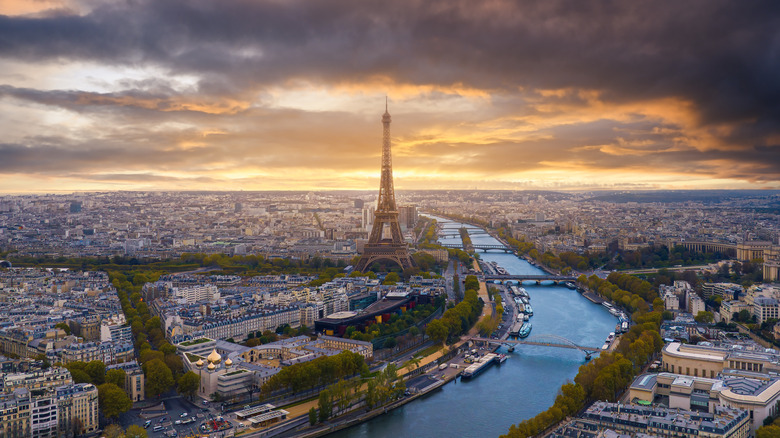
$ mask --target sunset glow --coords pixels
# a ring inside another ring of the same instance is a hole
[[[212,1],[10,0],[0,4],[0,183],[7,193],[109,190],[265,190],[374,189],[378,186],[382,115],[387,95],[392,119],[394,166],[397,189],[684,189],[780,188],[780,132],[778,22],[775,3],[746,6],[733,2],[620,2],[608,5],[564,2],[520,3],[509,1],[400,2]]]

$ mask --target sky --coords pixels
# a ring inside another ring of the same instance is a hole
[[[130,190],[281,190],[378,189],[382,134],[381,118],[387,97],[391,116],[395,189],[545,189],[556,190],[745,189],[780,188],[780,1],[653,1],[349,0],[1,0],[0,5],[0,193]]]

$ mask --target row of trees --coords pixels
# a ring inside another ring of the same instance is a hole
[[[441,343],[445,341],[451,341],[457,338],[462,334],[468,331],[476,322],[482,311],[483,303],[479,298],[475,289],[470,288],[469,277],[473,277],[476,282],[476,276],[468,276],[466,282],[466,290],[464,294],[464,299],[459,303],[446,311],[441,318],[431,321],[426,328],[426,333],[434,342]]]
[[[633,380],[643,364],[662,348],[663,343],[655,323],[649,322],[632,327],[632,331],[622,337],[615,352],[600,353],[599,357],[581,367],[573,383],[568,383],[562,386],[553,406],[534,417],[512,426],[507,434],[501,438],[524,438],[536,435],[552,425],[577,412],[590,402],[596,400],[616,401],[619,395]],[[628,351],[628,357],[619,351]],[[656,316],[660,319],[660,313]]]
[[[578,282],[588,287],[604,298],[613,302],[617,305],[624,308],[631,313],[638,311],[647,312],[651,309],[646,300],[651,301],[655,307],[657,305],[663,306],[663,302],[657,297],[657,293],[652,290],[652,285],[645,281],[632,276],[641,283],[632,282],[625,285],[632,290],[625,290],[608,279],[604,280],[594,275],[587,277],[583,274],[578,278]],[[619,274],[613,273],[610,276],[614,275],[632,277],[625,274]],[[647,285],[651,288],[649,292],[644,290]],[[639,289],[634,287],[638,284],[642,285]]]
[[[362,355],[346,350],[336,355],[327,357],[320,357],[314,360],[285,367],[267,381],[261,388],[263,395],[267,396],[279,390],[288,390],[294,393],[312,389],[319,386],[328,385],[338,380],[361,373],[368,373],[368,368]]]
[[[407,390],[403,379],[398,377],[397,369],[395,365],[391,363],[381,372],[375,377],[367,382],[366,386],[365,399],[366,407],[370,410],[378,406],[381,406],[391,401],[401,398]]]
[[[145,376],[145,390],[147,398],[154,398],[170,390],[184,372],[184,367],[181,359],[176,353],[176,348],[166,341],[161,319],[156,316],[152,317],[148,307],[139,293],[144,283],[156,281],[163,272],[142,272],[132,271],[127,273],[115,272],[109,272],[112,283],[116,287],[122,308],[126,318],[130,325],[135,341],[135,346],[138,351],[139,362],[142,366]]]
[[[518,424],[510,426],[509,432],[500,438],[519,438],[530,437],[538,434],[551,425],[556,423],[567,416],[575,414],[584,405],[585,399],[585,392],[580,384],[568,383],[562,386],[553,406],[537,415]]]
[[[435,245],[437,241],[437,220],[432,220],[426,224],[428,224],[424,234],[421,238],[419,242],[420,245]],[[415,228],[415,233],[418,234],[423,230]],[[418,221],[420,226],[426,222],[422,221]]]
[[[648,282],[639,279],[631,280],[623,276],[609,276],[623,287],[630,289],[641,300],[640,293],[653,301],[653,311],[649,312],[647,303],[643,301],[644,306],[639,306],[631,316],[635,323],[628,332],[621,336],[614,352],[601,352],[599,357],[580,367],[573,383],[564,384],[553,406],[532,418],[510,427],[509,432],[501,438],[526,438],[540,433],[547,428],[582,409],[586,404],[594,400],[616,401],[621,393],[635,377],[637,372],[660,351],[663,345],[659,330],[663,311],[663,303],[652,288],[647,292]],[[579,280],[582,284],[612,291],[622,290],[619,285],[606,280],[581,276]]]
[[[616,257],[606,267],[610,269],[633,269],[667,267],[679,265],[689,265],[704,264],[729,258],[726,254],[718,252],[702,252],[692,251],[681,245],[677,245],[670,249],[665,245],[659,244],[628,251],[620,250],[615,251]]]
[[[504,310],[503,308],[501,295],[498,289],[490,287],[489,293],[496,304],[495,307],[495,313],[491,315],[485,315],[477,324],[477,328],[482,336],[487,336],[497,330],[500,324],[502,315]]]
[[[719,252],[705,253],[692,251],[680,245],[675,246],[670,250],[666,245],[653,245],[633,250],[620,250],[616,241],[609,245],[606,252],[592,252],[586,251],[581,254],[569,251],[557,255],[547,252],[540,254],[532,242],[528,242],[522,239],[515,239],[507,234],[506,229],[500,228],[496,232],[521,254],[526,254],[548,267],[560,271],[565,274],[573,270],[583,271],[601,266],[611,270],[636,269],[655,267],[669,267],[679,265],[690,265],[710,263],[716,261],[727,259],[727,255]],[[719,277],[721,281],[731,281],[739,283],[743,281],[761,281],[760,259],[733,265],[731,271],[727,268],[715,275]]]
[[[112,420],[117,418],[120,414],[128,411],[132,406],[132,402],[124,389],[126,371],[119,369],[114,369],[106,372],[106,365],[101,361],[95,360],[87,363],[81,361],[71,362],[64,366],[71,374],[72,378],[75,383],[90,383],[95,385],[98,389],[98,400],[100,411],[107,419]]]
[[[468,248],[472,245],[472,241],[469,235],[468,231],[466,227],[461,227],[458,231],[464,247]]]
[[[508,236],[505,229],[501,228],[498,231],[499,236],[506,240],[509,245],[517,250],[520,255],[527,255],[549,268],[560,272],[565,275],[571,272],[572,269],[585,270],[592,266],[596,266],[601,257],[597,257],[591,258],[589,254],[579,255],[573,252],[564,252],[557,256],[551,252],[548,251],[540,254],[533,243],[518,239]]]
[[[372,409],[403,397],[406,387],[403,379],[398,376],[396,364],[389,363],[384,370],[378,373],[375,377],[368,380],[365,385],[365,390],[360,390],[364,385],[361,379],[341,380],[320,391],[317,408],[312,407],[308,412],[310,425],[326,421],[333,416],[337,416],[345,412],[353,405],[363,399],[368,410]]]
[[[343,260],[334,261],[330,259],[317,256],[305,260],[299,259],[277,258],[265,259],[262,255],[229,256],[221,254],[183,253],[181,257],[182,262],[203,267],[219,267],[225,273],[250,276],[254,275],[285,274],[308,274],[315,273],[324,268],[334,267],[340,270],[347,266],[347,262]]]

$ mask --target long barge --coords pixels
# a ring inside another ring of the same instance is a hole
[[[487,353],[481,358],[476,362],[470,365],[462,372],[461,377],[463,379],[468,379],[472,378],[476,376],[488,368],[496,361],[499,356],[493,353]]]

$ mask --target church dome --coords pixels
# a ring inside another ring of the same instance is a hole
[[[194,364],[198,367],[202,367],[204,364],[203,360],[201,359],[203,358],[199,358],[197,362]]]
[[[215,367],[214,363],[209,363],[209,365],[207,367],[208,370],[211,371],[215,370],[216,369],[216,365]]]
[[[221,355],[218,354],[215,349],[208,355],[207,360],[210,362],[216,364],[220,362],[222,358],[221,359]]]
[[[229,357],[225,362],[225,365],[229,367],[230,366],[234,363],[233,362]]]

